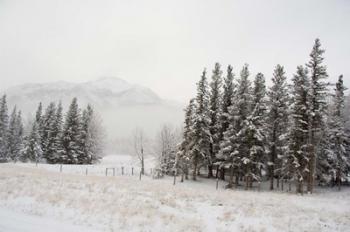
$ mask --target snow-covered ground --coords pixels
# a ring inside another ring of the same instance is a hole
[[[37,168],[34,164],[0,164],[0,231],[137,231],[289,231],[350,231],[350,189],[344,188],[340,193],[334,190],[320,191],[316,194],[300,196],[290,193],[268,192],[258,192],[238,190],[226,190],[222,187],[224,183],[220,183],[219,189],[215,191],[215,181],[205,179],[201,179],[197,182],[189,181],[173,184],[173,179],[169,177],[159,180],[155,180],[149,177],[143,177],[140,182],[137,175],[128,175],[104,176],[105,167],[131,167],[136,165],[135,161],[125,156],[106,158],[101,164],[89,167],[88,176],[84,171],[85,167],[73,166],[69,168],[64,166],[61,174],[57,165],[47,165],[39,164]]]

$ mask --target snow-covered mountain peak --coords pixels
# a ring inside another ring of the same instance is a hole
[[[112,77],[102,77],[95,80],[84,83],[85,86],[92,89],[107,90],[111,91],[113,93],[119,93],[123,91],[125,91],[134,87],[134,85],[129,83],[126,81],[120,78]]]
[[[124,135],[130,133],[131,130],[137,126],[153,133],[163,123],[173,123],[179,126],[182,121],[183,115],[182,106],[176,106],[161,98],[153,91],[146,87],[139,85],[130,83],[120,78],[108,77],[104,77],[98,79],[81,83],[77,83],[62,81],[47,83],[34,83],[18,85],[1,92],[0,95],[6,93],[8,98],[9,107],[11,108],[15,105],[22,110],[24,116],[33,117],[39,102],[42,102],[44,108],[52,101],[62,101],[63,105],[66,111],[72,99],[77,96],[79,106],[84,108],[87,104],[91,104],[102,117],[108,127],[109,134],[118,135]]]

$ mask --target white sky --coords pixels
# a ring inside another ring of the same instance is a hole
[[[250,63],[251,74],[262,71],[269,80],[274,67],[278,62],[285,66],[289,77],[293,74],[297,65],[306,63],[315,38],[319,37],[326,52],[325,56],[331,80],[335,80],[342,72],[345,76],[345,82],[350,88],[350,1],[344,0],[297,0],[262,0],[250,1],[218,0],[208,1],[176,0],[171,1],[161,0],[138,1],[134,0],[94,0],[55,0],[0,0],[0,89],[26,82],[46,82],[58,80],[74,81],[78,82],[95,79],[102,76],[114,76],[150,87],[163,97],[181,101],[189,99],[195,92],[195,85],[204,66],[211,70],[216,60],[226,68],[227,64],[232,64],[237,74],[244,63]]]

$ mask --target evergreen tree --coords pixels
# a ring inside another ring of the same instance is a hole
[[[193,144],[192,149],[190,153],[193,166],[193,179],[196,180],[197,173],[199,170],[199,166],[205,163],[208,164],[210,157],[210,134],[209,127],[210,119],[208,113],[208,103],[209,105],[208,96],[208,87],[205,69],[202,74],[201,78],[197,85],[197,90],[196,105],[197,103],[196,111],[194,116],[193,137]]]
[[[285,72],[283,66],[277,65],[275,68],[272,79],[272,86],[269,90],[268,94],[269,98],[268,125],[268,130],[269,136],[268,140],[269,144],[269,157],[268,161],[270,184],[270,189],[273,190],[274,188],[274,177],[276,174],[279,178],[282,174],[282,172],[285,167],[283,166],[288,150],[288,117],[289,113],[288,111],[289,105],[288,88],[286,80]]]
[[[212,75],[212,80],[210,84],[209,107],[209,114],[210,120],[209,129],[211,138],[210,149],[210,153],[208,157],[208,178],[213,177],[213,164],[216,160],[216,156],[219,150],[220,136],[220,126],[221,104],[221,97],[222,73],[220,64],[216,62]]]
[[[188,179],[189,169],[192,155],[191,153],[193,145],[193,139],[194,119],[194,115],[196,111],[195,99],[191,99],[188,105],[185,110],[185,119],[183,133],[182,141],[180,145],[178,154],[177,155],[177,163],[179,168],[185,176],[186,179]]]
[[[346,147],[348,143],[346,134],[345,129],[344,112],[345,104],[344,106],[345,98],[344,94],[345,88],[343,82],[343,76],[341,75],[338,80],[336,84],[335,93],[329,123],[329,128],[327,136],[328,145],[328,149],[326,150],[328,166],[328,175],[335,179],[340,190],[341,180],[342,179],[346,178],[346,173],[349,166],[350,165]]]
[[[56,138],[54,125],[56,118],[56,106],[54,102],[51,102],[47,108],[44,115],[40,118],[42,128],[41,129],[41,146],[43,153],[43,158],[49,163],[53,163],[55,150],[53,146],[55,142]]]
[[[233,106],[229,108],[230,114],[229,119],[230,123],[228,128],[224,134],[224,138],[221,144],[220,156],[224,159],[224,168],[230,168],[230,178],[228,187],[233,187],[233,176],[236,175],[236,185],[238,185],[239,178],[242,173],[243,156],[248,153],[247,146],[243,145],[242,139],[244,139],[244,133],[241,131],[244,125],[245,120],[247,119],[251,112],[252,99],[251,90],[251,83],[248,78],[249,78],[249,74],[248,65],[246,64],[242,69],[240,73],[240,77],[238,80],[237,89],[236,93],[233,98]]]
[[[0,162],[7,161],[8,158],[7,153],[7,144],[8,130],[8,126],[9,120],[7,104],[6,95],[3,95],[3,96],[0,101]]]
[[[224,78],[223,92],[221,108],[221,112],[220,123],[221,123],[220,130],[220,142],[223,138],[224,133],[228,128],[230,124],[229,115],[230,117],[229,111],[233,104],[233,100],[235,87],[233,81],[234,77],[233,70],[232,66],[229,65],[227,69],[227,74],[226,78]]]
[[[40,133],[41,130],[42,120],[42,103],[40,102],[37,109],[35,117],[35,121],[38,127]]]
[[[76,164],[80,163],[79,158],[84,153],[81,149],[81,117],[80,110],[78,107],[77,98],[74,98],[71,103],[69,109],[65,118],[65,120],[62,138],[63,153],[62,154],[65,160],[62,161],[65,163],[72,164]]]
[[[41,160],[42,156],[42,151],[40,143],[40,139],[38,127],[36,120],[33,123],[31,131],[28,137],[27,138],[25,146],[24,151],[22,158],[23,161],[28,161],[37,162],[37,163]]]
[[[91,161],[93,154],[92,145],[93,147],[93,142],[91,137],[90,126],[91,118],[92,120],[93,110],[92,108],[89,104],[86,109],[83,110],[82,118],[81,123],[82,123],[81,128],[81,150],[84,152],[80,155],[79,159],[79,163],[91,163]]]
[[[308,77],[308,73],[307,69],[301,66],[298,66],[297,71],[293,78],[292,109],[292,117],[293,119],[290,137],[290,153],[288,159],[289,165],[293,168],[292,172],[297,184],[296,189],[297,193],[303,193],[303,186],[305,179],[309,172],[308,168],[309,158],[307,153],[308,145],[309,116],[309,96],[310,82]]]
[[[326,66],[322,65],[324,59],[322,54],[325,52],[321,47],[320,39],[316,39],[312,50],[310,56],[310,60],[307,64],[307,66],[310,70],[311,77],[310,94],[310,119],[309,117],[310,123],[309,133],[310,153],[309,158],[310,160],[308,168],[309,172],[307,190],[311,193],[313,192],[314,182],[315,175],[317,154],[317,149],[319,142],[322,138],[324,125],[326,106],[327,84],[325,80],[328,76],[326,69]]]
[[[242,128],[238,134],[241,149],[247,152],[242,152],[241,154],[246,183],[246,189],[252,187],[253,180],[261,181],[261,171],[263,167],[264,158],[265,154],[265,150],[266,136],[264,131],[266,130],[266,101],[265,97],[266,93],[265,79],[262,73],[258,73],[254,81],[254,86],[252,98],[252,112],[243,122]]]
[[[21,116],[21,112],[17,113],[17,109],[15,106],[11,115],[7,140],[7,149],[8,155],[11,160],[16,162],[20,158],[23,147],[23,126]]]
[[[57,107],[53,125],[52,126],[52,133],[51,135],[53,139],[53,143],[49,152],[51,155],[52,153],[50,162],[55,163],[63,163],[67,161],[67,157],[64,151],[62,143],[63,139],[63,113],[62,104],[60,101]]]
[[[231,122],[230,114],[230,110],[233,104],[233,100],[235,88],[235,86],[233,82],[234,77],[233,70],[232,66],[229,65],[227,69],[227,74],[225,78],[224,79],[223,92],[221,108],[220,123],[219,139],[220,145],[220,151],[217,155],[217,157],[221,164],[220,167],[220,177],[223,181],[225,178],[225,159],[222,155],[221,149],[221,145],[224,141],[224,134],[229,128],[229,126]],[[218,174],[218,169],[217,171],[217,176]]]

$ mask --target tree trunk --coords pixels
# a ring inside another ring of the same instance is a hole
[[[208,178],[212,178],[214,176],[213,173],[213,165],[211,164],[209,165],[208,166]]]
[[[338,189],[340,192],[341,188],[341,179],[340,170],[338,167],[337,172],[337,181]]]
[[[249,185],[249,181],[248,178],[249,180],[248,176],[245,176],[245,190],[248,190]]]
[[[270,190],[273,190],[274,188],[274,180],[273,176],[271,177],[270,175]]]
[[[141,174],[144,175],[144,157],[142,154],[141,161]]]
[[[192,175],[193,180],[196,180],[197,178],[197,162],[194,162],[194,164],[193,177]]]
[[[232,187],[233,187],[233,180],[234,172],[232,164],[230,167],[230,173],[229,186]]]
[[[290,182],[288,184],[289,192],[291,192],[291,188],[292,184],[291,182],[291,178],[290,177],[288,181]]]
[[[225,169],[223,166],[220,170],[220,178],[221,180],[225,180]]]

